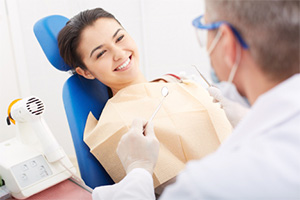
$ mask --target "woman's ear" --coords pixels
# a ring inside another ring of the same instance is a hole
[[[234,64],[236,60],[237,52],[236,43],[237,41],[233,32],[229,25],[225,24],[224,24],[220,26],[220,31],[222,31],[222,39],[221,41],[224,54],[224,58],[225,64],[231,68]]]
[[[77,66],[75,70],[76,72],[76,73],[86,78],[87,79],[95,79],[95,78],[91,73],[89,70],[83,70],[82,68],[78,67]]]

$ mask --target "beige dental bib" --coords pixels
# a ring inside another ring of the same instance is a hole
[[[112,98],[108,101],[98,122],[91,113],[87,120],[84,137],[84,140],[90,148],[92,153],[99,161],[114,181],[119,182],[126,174],[116,152],[117,145],[120,139],[129,129],[134,118],[141,118],[148,120],[158,105],[162,98],[161,93],[161,87],[166,86],[169,90],[169,94],[165,99],[161,108],[153,120],[154,130],[160,143],[159,157],[153,175],[155,187],[159,186],[177,175],[184,168],[187,161],[200,158],[216,150],[220,144],[231,132],[232,128],[226,117],[224,112],[218,104],[212,102],[212,99],[204,88],[194,82],[186,81],[182,83],[167,83],[163,82],[145,83],[132,85],[121,90]]]

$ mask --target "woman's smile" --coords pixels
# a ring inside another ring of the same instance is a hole
[[[124,71],[130,68],[131,64],[131,55],[127,60],[122,63],[121,65],[114,69],[114,71]]]

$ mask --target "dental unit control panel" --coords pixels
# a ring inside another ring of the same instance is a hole
[[[13,101],[9,107],[7,120],[8,124],[13,123],[17,126],[18,129],[16,137],[10,139],[0,143],[0,173],[4,182],[6,187],[14,198],[20,199],[24,199],[50,187],[71,177],[77,171],[56,140],[42,117],[44,110],[44,104],[40,99],[34,96],[30,97]]]

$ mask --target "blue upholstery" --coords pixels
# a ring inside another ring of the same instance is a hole
[[[63,89],[63,100],[66,113],[75,149],[79,167],[82,178],[89,187],[94,188],[97,186],[113,184],[113,181],[95,157],[90,152],[88,147],[83,140],[83,134],[87,117],[90,111],[94,114],[95,117],[99,119],[102,110],[109,97],[107,87],[97,80],[89,80],[75,74],[70,77],[65,83]],[[34,33],[46,56],[50,63],[56,68],[63,71],[68,71],[70,68],[63,60],[60,56],[57,41],[57,36],[59,32],[65,25],[68,20],[68,18],[58,15],[53,15],[40,19],[34,26]]]
[[[57,15],[53,15],[46,17],[39,20],[34,26],[34,32],[39,43],[40,43],[41,47],[50,63],[56,68],[59,70],[63,71],[67,71],[71,69],[64,61],[61,57],[59,51],[58,46],[57,39],[56,39],[59,32],[65,25],[69,20],[69,19],[63,16]]]

